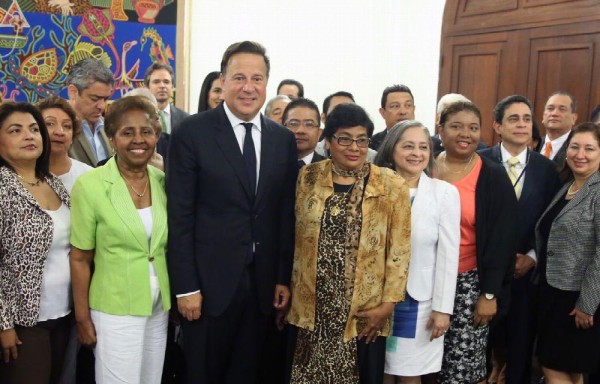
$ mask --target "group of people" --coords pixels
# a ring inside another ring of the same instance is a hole
[[[103,116],[115,82],[109,70],[97,59],[85,59],[74,65],[68,79],[69,102],[54,96],[36,105],[8,102],[0,104],[0,383],[74,383],[80,379],[77,354],[93,349],[96,383],[310,383],[478,383],[483,382],[530,383],[533,348],[548,383],[583,383],[583,376],[599,369],[600,237],[596,234],[600,217],[600,111],[597,107],[591,121],[577,125],[575,98],[560,90],[549,96],[544,109],[545,136],[537,148],[533,147],[533,105],[523,96],[507,96],[495,106],[493,127],[502,142],[487,148],[481,142],[482,117],[477,105],[456,93],[440,99],[435,137],[415,117],[415,100],[409,88],[399,84],[384,89],[380,111],[387,128],[374,136],[374,123],[349,92],[339,91],[326,98],[322,109],[305,97],[302,83],[289,79],[282,82],[263,115],[270,64],[264,46],[245,40],[227,47],[219,71],[210,73],[203,83],[197,115],[189,116],[171,104],[174,76],[170,66],[153,63],[144,76],[147,89],[113,101]],[[172,349],[181,348],[185,367],[180,371]]]

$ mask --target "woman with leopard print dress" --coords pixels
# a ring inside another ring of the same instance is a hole
[[[68,194],[61,181],[49,172],[50,141],[43,117],[37,108],[27,103],[5,103],[0,106],[0,339],[2,359],[0,366],[0,384],[29,383],[55,383],[59,379],[69,332],[71,307],[70,303],[69,242],[70,214],[70,203]]]
[[[410,254],[410,205],[408,189],[405,181],[391,170],[373,165],[366,161],[369,139],[373,131],[373,124],[364,110],[353,104],[340,104],[332,111],[327,120],[323,134],[332,159],[307,165],[301,169],[297,187],[295,255],[291,286],[292,300],[288,321],[294,326],[291,333],[295,344],[290,383],[382,383],[385,355],[385,337],[390,334],[390,319],[395,303],[404,299]]]

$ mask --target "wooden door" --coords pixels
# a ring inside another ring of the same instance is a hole
[[[587,120],[591,111],[600,101],[600,0],[448,0],[446,6],[443,25],[438,98],[449,92],[462,93],[478,105],[482,112],[482,140],[490,145],[499,141],[492,128],[492,111],[497,101],[511,94],[520,94],[529,98],[533,103],[536,120],[540,124],[545,100],[555,90],[564,90],[574,95],[577,101],[577,111],[581,121]]]

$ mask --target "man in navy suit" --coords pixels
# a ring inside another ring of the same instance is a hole
[[[182,318],[184,354],[187,361],[187,383],[256,383],[259,352],[262,348],[267,321],[274,310],[284,310],[290,298],[289,286],[294,248],[294,191],[297,172],[296,147],[293,134],[259,113],[265,101],[269,69],[269,60],[263,47],[256,42],[245,41],[228,46],[221,63],[221,79],[224,101],[217,108],[188,118],[172,134],[167,176],[169,231],[169,266],[172,289],[177,297],[177,306]]]
[[[536,261],[534,234],[535,224],[555,194],[560,185],[554,163],[540,154],[528,149],[528,145],[532,136],[532,109],[530,101],[522,96],[514,95],[505,98],[498,103],[494,110],[494,129],[502,137],[502,142],[496,146],[482,150],[478,153],[495,161],[504,166],[512,182],[518,199],[517,250],[516,260],[509,312],[506,317],[497,319],[491,330],[489,347],[493,349],[497,361],[506,359],[506,383],[530,383],[530,377],[532,350],[535,333],[535,313],[536,307],[534,289],[531,278]],[[496,368],[496,374],[503,367]]]

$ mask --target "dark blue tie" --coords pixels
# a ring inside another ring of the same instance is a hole
[[[250,183],[251,192],[251,196],[254,196],[256,192],[256,182],[257,178],[256,169],[257,164],[256,161],[256,155],[254,143],[251,132],[252,132],[253,124],[251,123],[242,123],[246,130],[243,147],[243,154],[245,161]]]
[[[307,164],[303,161],[305,160],[298,160],[297,163],[298,169],[300,169],[305,165]]]

